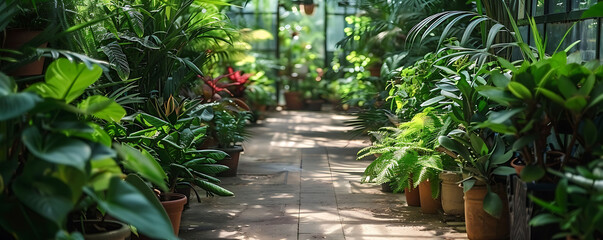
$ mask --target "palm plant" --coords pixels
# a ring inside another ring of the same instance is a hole
[[[96,6],[94,0],[82,2],[70,2],[65,0],[76,14],[66,14],[63,21],[78,24],[92,20],[98,23],[81,34],[72,36],[69,40],[76,43],[81,51],[102,58],[106,58],[114,71],[107,75],[108,83],[123,81],[130,79],[136,79],[138,87],[137,91],[146,97],[158,92],[163,97],[177,94],[181,87],[196,81],[195,75],[204,75],[203,66],[209,62],[214,61],[218,56],[211,49],[223,44],[231,43],[231,36],[226,17],[219,13],[219,7],[227,4],[218,2],[207,3],[192,0],[164,1],[140,1],[134,0],[111,2],[111,4],[99,4],[102,8]],[[91,17],[81,13],[88,12],[93,13]],[[96,53],[99,49],[101,54]]]

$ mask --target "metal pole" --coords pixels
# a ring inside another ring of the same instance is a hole
[[[327,42],[328,37],[327,32],[328,34],[328,18],[327,1],[325,0],[323,1],[324,9],[324,54],[324,62],[323,71],[327,71],[326,70],[329,65],[328,52],[328,40]]]
[[[275,53],[276,61],[279,61],[280,57],[280,39],[279,35],[280,27],[280,1],[277,1],[276,18],[276,23],[275,36],[276,40]],[[276,69],[276,73],[277,79],[275,79],[276,98],[276,102],[278,106],[280,96],[280,78],[279,73],[280,75],[280,69]]]

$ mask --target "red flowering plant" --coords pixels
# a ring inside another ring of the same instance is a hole
[[[222,79],[226,77],[231,77],[229,76],[233,74],[224,74],[212,79],[212,76],[205,76],[197,75],[197,77],[201,79],[204,84],[202,84],[200,91],[203,97],[207,102],[211,102],[216,101],[222,98],[219,93],[224,92],[228,93],[230,96],[234,96],[228,87],[233,86],[241,84],[237,82],[229,83],[224,83],[218,82]]]
[[[253,74],[246,73],[242,74],[242,71],[234,71],[233,67],[229,67],[227,68],[228,72],[228,76],[231,81],[233,84],[231,88],[233,96],[238,98],[243,97],[246,88],[245,84],[249,81],[249,79]]]

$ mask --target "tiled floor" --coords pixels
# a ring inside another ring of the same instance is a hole
[[[245,152],[241,158],[237,177],[224,178],[221,185],[236,193],[235,197],[202,197],[199,204],[193,196],[190,208],[183,213],[180,235],[181,239],[258,239],[262,240],[285,239],[458,239],[466,239],[462,226],[454,227],[453,223],[443,223],[441,215],[422,214],[419,208],[406,206],[404,194],[381,193],[379,186],[360,183],[360,175],[369,161],[356,161],[356,151],[370,143],[365,139],[351,139],[343,122],[351,117],[327,112],[285,112],[271,113],[269,118],[251,128],[254,137],[244,144]]]

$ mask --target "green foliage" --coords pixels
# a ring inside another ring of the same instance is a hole
[[[203,123],[205,117],[203,114],[204,110],[216,104],[200,104],[199,100],[192,101],[186,100],[179,102],[171,97],[165,102],[157,101],[156,110],[157,117],[146,113],[139,113],[129,117],[126,125],[122,126],[115,124],[105,127],[116,130],[111,131],[113,137],[124,144],[119,149],[125,160],[124,165],[137,172],[142,176],[154,176],[152,183],[165,191],[173,192],[178,185],[197,185],[211,194],[216,194],[220,196],[232,196],[233,193],[215,184],[221,182],[214,175],[229,168],[222,165],[215,164],[229,155],[219,150],[197,150],[197,146],[201,143],[206,135],[207,127]],[[157,167],[164,171],[156,171]]]
[[[480,95],[487,97],[505,108],[500,110],[490,112],[487,120],[478,126],[490,128],[497,132],[513,135],[517,140],[514,148],[520,152],[523,160],[529,165],[537,165],[541,170],[525,167],[524,171],[530,171],[522,174],[522,178],[536,179],[543,175],[546,163],[544,159],[547,151],[554,150],[562,152],[567,158],[571,158],[583,163],[590,161],[593,157],[593,151],[600,147],[600,131],[594,124],[601,115],[600,107],[601,101],[599,97],[603,91],[601,84],[603,68],[597,63],[582,64],[571,62],[564,52],[560,52],[549,58],[542,59],[532,64],[525,62],[519,67],[506,72],[493,71],[492,76],[495,80],[495,86],[482,86],[477,88]],[[561,167],[568,163],[563,161]]]
[[[215,111],[213,117],[209,123],[210,127],[209,129],[210,133],[214,138],[217,142],[219,148],[231,148],[247,139],[249,137],[249,133],[246,130],[247,121],[250,120],[251,116],[249,112],[243,111],[236,111],[230,112],[221,110]]]
[[[359,151],[357,159],[362,159],[368,156],[376,154],[377,158],[370,164],[366,167],[362,180],[364,182],[375,182],[379,184],[392,181],[397,191],[401,191],[404,187],[409,187],[411,180],[415,188],[420,183],[427,180],[439,183],[438,174],[443,170],[453,168],[454,163],[446,156],[436,151],[437,143],[436,139],[440,131],[444,128],[449,127],[429,108],[424,111],[414,116],[411,121],[402,123],[397,127],[385,127],[375,132],[370,132],[378,139],[374,144]],[[432,188],[432,197],[436,198],[439,194],[439,184],[438,187]]]
[[[597,239],[603,232],[603,197],[603,161],[599,159],[589,163],[587,166],[580,166],[576,168],[566,168],[563,173],[554,171],[551,172],[561,177],[555,192],[555,197],[552,202],[546,201],[530,195],[530,199],[543,208],[545,212],[539,214],[532,218],[529,225],[536,226],[541,226],[549,224],[557,224],[562,231],[554,236],[555,238],[566,237],[575,237],[579,239]]]
[[[111,147],[111,141],[100,127],[89,119],[96,114],[110,112],[123,109],[110,100],[94,95],[83,101],[86,108],[79,108],[69,103],[78,101],[85,90],[99,78],[99,67],[87,68],[82,63],[72,63],[65,59],[59,59],[49,65],[45,81],[33,85],[25,92],[19,92],[13,79],[0,73],[0,102],[13,104],[11,108],[22,109],[2,114],[0,125],[0,152],[2,156],[0,160],[0,183],[0,211],[3,216],[12,216],[0,218],[0,227],[17,239],[48,239],[62,235],[66,235],[79,218],[77,213],[96,208],[135,227],[142,233],[150,234],[166,239],[176,239],[167,217],[156,203],[157,198],[147,196],[122,179],[123,174],[118,164],[116,150]],[[120,115],[106,114],[112,119],[120,120]],[[107,104],[99,104],[95,99],[100,99]],[[151,180],[156,176],[144,176],[147,180]],[[133,209],[145,209],[144,213]]]
[[[220,7],[228,4],[214,5],[222,1],[198,1],[190,0],[164,1],[142,1],[134,0],[100,3],[91,1],[70,2],[66,5],[76,14],[64,16],[64,22],[75,25],[98,20],[99,23],[83,32],[70,36],[69,40],[86,43],[73,47],[98,58],[107,59],[112,70],[108,76],[108,82],[116,82],[137,79],[137,89],[132,89],[131,92],[149,96],[156,92],[161,96],[166,98],[170,95],[176,95],[183,86],[191,86],[197,79],[196,75],[204,75],[203,67],[228,54],[217,50],[232,42],[232,35],[235,31],[229,27],[226,16],[220,13]]]

